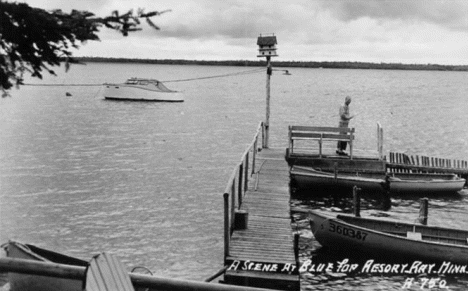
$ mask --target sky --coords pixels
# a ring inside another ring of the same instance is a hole
[[[258,60],[257,36],[274,33],[277,38],[277,61],[339,61],[383,63],[468,65],[468,0],[283,0],[157,0],[134,0],[130,1],[116,0],[17,0],[31,6],[48,10],[57,8],[69,13],[73,9],[89,11],[100,17],[108,16],[115,10],[124,13],[131,9],[143,8],[147,11],[171,11],[151,19],[162,30],[155,30],[146,24],[142,25],[143,30],[124,37],[116,31],[103,28],[99,34],[100,41],[89,41],[73,54],[77,56],[122,57],[127,58],[158,59],[219,60]]]

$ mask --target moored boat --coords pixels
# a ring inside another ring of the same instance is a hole
[[[454,193],[463,189],[466,180],[454,174],[433,174],[411,173],[390,173],[386,175],[366,173],[338,173],[336,174],[329,172],[320,171],[310,167],[298,166],[293,166],[290,171],[291,178],[295,187],[299,189],[308,189],[340,187],[345,188],[351,188],[355,186],[368,191],[382,191],[388,189],[392,194],[415,193],[421,194],[442,193]]]
[[[416,260],[426,262],[447,262],[458,264],[468,265],[468,231],[463,230],[412,224],[396,221],[382,220],[341,215],[332,216],[314,211],[310,211],[310,226],[316,240],[323,246],[340,253],[349,252],[345,255],[359,254],[361,258],[375,259],[380,258],[390,261],[407,261]]]
[[[387,176],[390,187],[390,191],[393,193],[438,193],[442,192],[445,193],[456,192],[462,190],[466,182],[466,180],[454,174],[432,174],[406,173],[400,173]]]
[[[184,102],[184,97],[182,93],[178,91],[171,90],[165,86],[162,82],[154,79],[134,78],[130,78],[125,83],[117,84],[105,83],[104,88],[103,95],[105,99],[113,100],[136,101],[174,102]]]
[[[9,272],[8,277],[11,291],[61,291],[65,290],[70,291],[81,291],[83,287],[83,283],[82,280],[78,280],[52,277],[35,275],[24,274]],[[5,247],[6,252],[8,257],[12,258],[32,260],[44,262],[49,262],[68,265],[87,267],[88,263],[86,261],[48,250],[29,244],[24,244],[10,240]]]
[[[366,191],[384,192],[385,180],[381,178],[376,178],[357,176],[348,174],[338,173],[337,174],[316,170],[309,167],[293,166],[290,171],[290,177],[294,187],[301,190],[314,189],[335,189],[339,188],[346,189],[351,189],[356,186]]]

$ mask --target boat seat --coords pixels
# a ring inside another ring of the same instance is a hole
[[[408,231],[407,234],[407,238],[412,239],[418,240],[422,240],[422,234],[418,232]]]
[[[131,282],[129,274],[121,262],[114,256],[108,253],[103,253],[93,257],[86,271],[86,276],[84,284],[84,291],[133,291],[135,290]]]

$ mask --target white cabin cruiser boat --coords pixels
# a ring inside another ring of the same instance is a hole
[[[129,78],[126,82],[121,84],[105,83],[104,86],[105,86],[103,94],[105,99],[114,100],[139,101],[174,102],[183,102],[184,98],[181,92],[168,89],[162,82],[154,79],[134,78]]]

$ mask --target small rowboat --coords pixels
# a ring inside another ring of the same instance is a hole
[[[65,290],[70,291],[79,291],[83,290],[83,280],[78,280],[57,278],[44,276],[15,273],[9,272],[8,277],[11,291],[61,291]],[[9,241],[5,247],[8,257],[21,259],[34,260],[44,262],[50,262],[67,265],[87,267],[89,263],[83,260],[48,250],[29,244],[23,244],[13,241]]]
[[[352,173],[337,173],[336,177],[334,173],[319,171],[311,167],[297,166],[293,166],[289,173],[294,186],[299,189],[334,188],[338,187],[343,188],[352,188],[355,186],[367,191],[379,192],[383,191],[388,187],[391,194],[414,193],[424,194],[439,193],[454,193],[463,189],[466,180],[454,174],[431,174],[409,173],[394,173],[386,175],[382,175],[366,173],[350,174]]]
[[[360,258],[367,257],[371,259],[381,258],[387,261],[402,260],[406,261],[415,260],[426,262],[449,262],[453,264],[459,264],[468,265],[468,231],[446,228],[417,225],[395,221],[381,220],[340,215],[334,217],[315,211],[310,211],[310,223],[311,229],[317,241],[323,246],[340,253],[349,252],[345,255],[359,254]]]
[[[445,193],[456,192],[462,190],[466,182],[466,180],[454,174],[436,174],[400,173],[387,177],[390,185],[390,191],[393,193]]]
[[[384,192],[385,180],[381,178],[364,177],[338,173],[336,176],[332,173],[325,172],[316,170],[310,167],[297,166],[293,166],[290,171],[290,176],[293,186],[300,190],[315,189],[335,189],[339,188],[344,189],[351,189],[355,186],[367,191]]]

